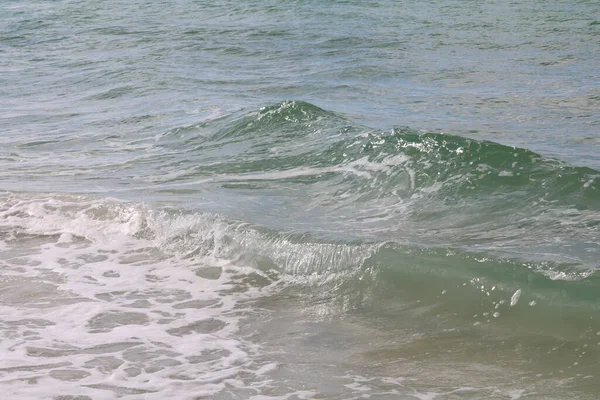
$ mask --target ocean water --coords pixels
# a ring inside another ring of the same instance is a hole
[[[265,400],[342,399],[599,399],[600,392],[600,3],[594,1],[327,1],[71,0],[5,0],[0,5],[0,387],[6,399],[242,399]]]

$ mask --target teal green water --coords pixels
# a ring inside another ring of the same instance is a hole
[[[12,398],[88,399],[141,398],[282,399],[594,399],[600,396],[597,373],[600,356],[600,118],[600,7],[595,1],[486,3],[443,0],[426,2],[286,1],[273,2],[193,1],[106,2],[10,0],[0,6],[0,313],[0,384]]]

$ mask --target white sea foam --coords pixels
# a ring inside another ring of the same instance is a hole
[[[218,246],[213,243],[199,256],[191,256],[189,250],[210,239],[217,243],[226,225],[216,217],[198,218],[191,224],[210,226],[205,232],[196,234],[194,245],[184,236],[183,219],[176,219],[151,232],[149,211],[142,206],[70,197],[34,198],[5,197],[0,213],[1,248],[0,313],[4,316],[0,324],[2,364],[0,368],[0,379],[6,398],[43,398],[60,395],[106,399],[129,395],[160,399],[177,397],[212,396],[231,385],[238,387],[257,385],[274,365],[254,363],[252,356],[257,350],[256,346],[235,335],[239,322],[247,307],[239,303],[257,296],[260,287],[240,283],[248,273],[261,274],[254,269],[234,268],[218,252]]]
[[[82,397],[78,399],[149,398],[229,398],[229,393],[244,399],[317,399],[331,391],[332,398],[399,398],[442,398],[449,396],[497,397],[520,396],[523,391],[510,387],[474,387],[434,388],[427,373],[391,377],[384,374],[361,376],[362,366],[340,362],[348,355],[345,346],[319,346],[319,341],[352,343],[355,337],[377,336],[378,330],[365,331],[352,325],[316,325],[303,330],[298,327],[269,329],[260,325],[278,310],[263,309],[254,302],[288,287],[336,287],[355,271],[378,249],[378,245],[316,244],[260,234],[246,225],[225,220],[215,215],[159,212],[141,204],[124,203],[113,199],[92,199],[70,196],[0,195],[0,312],[3,316],[0,325],[0,383],[7,398],[30,399]],[[326,320],[336,308],[316,301],[311,308],[298,310]],[[307,324],[292,308],[284,307],[284,322]],[[304,362],[312,365],[306,376],[296,375]],[[329,374],[323,390],[318,383],[323,374]],[[273,316],[274,326],[283,323]],[[265,334],[273,338],[260,342]],[[360,349],[350,355],[359,357]]]
[[[515,291],[515,293],[511,296],[510,303],[510,307],[514,307],[518,302],[520,298],[522,292],[521,289],[519,289]]]
[[[261,387],[268,387],[280,364],[263,355],[260,346],[241,335],[239,329],[241,320],[261,310],[253,308],[250,301],[281,287],[281,282],[261,270],[261,263],[278,268],[290,277],[285,284],[325,285],[351,272],[376,250],[377,246],[295,243],[284,238],[268,240],[251,229],[213,215],[158,212],[140,204],[124,203],[114,199],[91,199],[73,196],[43,196],[5,195],[0,203],[0,267],[3,273],[0,283],[0,312],[6,316],[0,323],[0,354],[4,355],[0,373],[0,382],[9,398],[55,398],[59,395],[98,399],[125,397],[154,399],[207,397],[213,398],[229,390],[252,398],[313,398],[317,391],[293,390],[273,397],[261,393]]]

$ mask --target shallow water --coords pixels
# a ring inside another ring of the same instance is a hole
[[[138,398],[285,399],[596,399],[600,394],[596,373],[599,361],[600,146],[599,7],[594,1],[493,3],[439,1],[423,2],[218,2],[172,1],[91,3],[69,0],[48,3],[13,0],[0,5],[0,385],[10,398],[89,399]]]

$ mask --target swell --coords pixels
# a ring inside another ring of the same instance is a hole
[[[600,250],[598,246],[600,219],[600,172],[589,168],[572,166],[527,150],[491,142],[438,133],[421,132],[408,128],[395,128],[388,132],[376,131],[356,125],[342,116],[303,102],[284,102],[257,110],[203,122],[198,125],[171,130],[156,145],[181,154],[181,161],[177,166],[182,172],[161,182],[161,186],[167,190],[181,188],[218,193],[219,199],[233,199],[235,210],[244,210],[235,217],[253,218],[253,222],[281,231],[310,232],[333,238],[381,241],[391,240],[429,246],[451,246],[473,251],[500,251],[505,255],[564,262],[578,262],[592,268],[596,266],[594,258]],[[264,203],[256,212],[257,200]]]
[[[163,136],[156,146],[177,150],[191,156],[197,166],[189,175],[218,174],[225,178],[233,174],[253,174],[268,171],[288,171],[295,168],[335,168],[377,181],[378,185],[374,186],[358,184],[350,190],[383,192],[381,196],[390,194],[381,188],[402,188],[403,177],[411,173],[410,181],[403,194],[407,197],[441,184],[445,187],[439,191],[439,197],[447,200],[510,192],[517,194],[524,192],[545,201],[556,201],[582,209],[600,210],[599,172],[590,168],[570,166],[558,160],[544,157],[529,150],[447,134],[421,132],[408,128],[395,128],[389,132],[374,131],[354,124],[336,113],[326,111],[308,103],[287,101],[247,113],[219,118],[191,126],[173,129]],[[202,163],[202,157],[209,156],[215,149],[219,150],[220,162]],[[302,176],[311,176],[314,171],[307,169]],[[316,172],[322,176],[322,169]]]
[[[585,167],[575,167],[530,151],[490,142],[437,133],[423,133],[407,128],[396,128],[388,132],[372,130],[353,123],[343,116],[306,103],[286,101],[257,110],[216,117],[190,126],[178,127],[143,143],[148,155],[111,166],[111,180],[120,194],[133,193],[135,199],[148,198],[150,202],[168,201],[175,209],[191,209],[197,215],[219,214],[290,237],[313,237],[318,242],[395,243],[417,247],[450,248],[536,262],[570,263],[592,270],[598,266],[600,214],[599,172]],[[98,178],[88,168],[82,175],[83,190]],[[68,188],[73,188],[78,178],[69,177]]]

